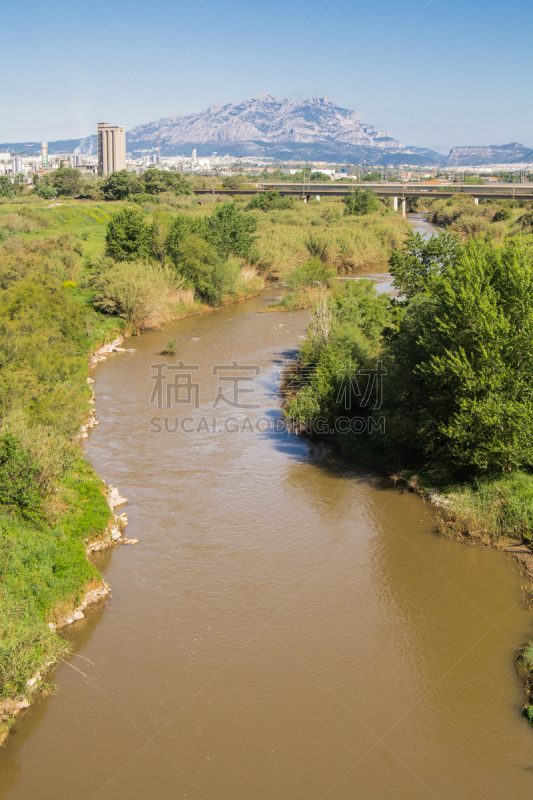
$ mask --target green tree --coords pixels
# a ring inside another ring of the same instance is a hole
[[[403,249],[393,251],[389,260],[390,273],[395,277],[395,285],[405,299],[410,300],[417,294],[426,290],[429,281],[432,276],[440,272],[454,261],[459,243],[457,239],[447,232],[440,232],[426,240],[420,234],[410,230],[405,240]]]
[[[131,194],[139,193],[143,191],[143,185],[139,179],[125,169],[114,172],[107,176],[99,185],[105,199],[108,200],[121,200],[125,199]]]
[[[231,293],[235,286],[239,274],[238,266],[232,260],[225,260],[221,258],[215,247],[197,234],[192,234],[183,240],[176,258],[178,274],[185,278],[189,284],[193,286],[203,300],[214,306],[219,305],[225,293]]]
[[[165,246],[166,253],[174,265],[178,263],[181,251],[180,249],[183,242],[191,233],[200,233],[202,226],[203,220],[183,214],[177,214],[170,223]]]
[[[391,377],[389,387],[388,430],[392,445],[405,461],[438,457],[439,452],[445,454],[445,461],[460,474],[466,475],[481,471],[533,466],[533,282],[531,267],[532,248],[518,241],[497,248],[489,241],[471,240],[458,247],[450,262],[430,274],[424,291],[415,295],[401,318],[397,335],[393,338],[389,352]]]
[[[142,175],[140,179],[144,186],[144,191],[148,194],[156,195],[165,192],[171,192],[177,195],[188,195],[192,193],[191,185],[184,176],[178,173],[167,170],[163,170],[152,168],[145,171]]]
[[[144,220],[144,215],[140,209],[126,208],[113,214],[107,226],[106,237],[106,254],[116,261],[128,261],[141,259],[150,255],[150,230]]]
[[[382,173],[380,172],[374,171],[364,176],[363,179],[364,182],[381,182],[382,178]]]
[[[326,182],[331,181],[331,176],[327,175],[327,174],[320,171],[313,171],[310,178],[311,182]]]
[[[223,188],[238,190],[242,184],[246,182],[246,177],[241,175],[234,175],[232,176],[224,176],[221,181]]]
[[[363,190],[358,186],[354,192],[343,199],[345,207],[344,212],[345,215],[366,215],[378,210],[380,208],[380,204],[374,192],[370,189]]]
[[[11,182],[7,176],[2,175],[0,178],[0,197],[13,197],[13,192]]]
[[[253,195],[246,207],[247,210],[258,209],[264,211],[287,209],[293,207],[293,199],[290,197],[283,197],[278,190],[273,190],[271,191],[266,191]]]
[[[152,224],[150,228],[150,248],[152,256],[164,266],[165,265],[171,221],[171,215],[159,208],[152,214]]]
[[[57,189],[57,193],[66,196],[73,196],[78,193],[81,185],[82,179],[80,172],[76,169],[68,167],[68,168],[61,167],[53,172],[51,181],[53,186]]]
[[[230,255],[245,256],[249,254],[255,240],[253,234],[258,226],[255,217],[242,213],[234,202],[225,202],[218,205],[213,214],[205,219],[205,238],[214,245],[222,258],[226,258]]]

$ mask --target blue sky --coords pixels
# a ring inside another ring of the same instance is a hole
[[[210,105],[266,93],[300,100],[315,94],[326,95],[342,107],[358,110],[365,122],[389,131],[404,143],[431,147],[444,153],[455,145],[481,145],[519,141],[533,148],[533,107],[531,103],[531,32],[533,28],[532,0],[402,0],[308,0],[241,3],[234,0],[69,0],[22,0],[4,5],[2,12],[0,147],[3,141],[33,141],[75,138],[93,133],[100,119],[129,127],[165,116],[201,111]]]

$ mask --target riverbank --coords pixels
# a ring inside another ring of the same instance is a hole
[[[507,242],[499,247],[490,240],[473,240],[464,244],[447,234],[425,242],[414,235],[405,251],[396,251],[391,257],[391,271],[403,299],[395,304],[378,295],[370,283],[352,281],[344,293],[323,294],[316,303],[314,319],[292,374],[288,376],[285,409],[296,430],[312,433],[327,431],[346,456],[394,465],[386,472],[419,493],[438,501],[443,530],[449,535],[508,551],[531,575],[531,547],[533,540],[533,432],[529,410],[533,386],[529,364],[531,349],[532,300],[529,245]],[[530,704],[532,671],[531,642],[517,656],[521,675],[525,677],[528,697],[524,714],[531,720]]]
[[[0,521],[0,544],[6,556],[1,584],[4,613],[0,625],[0,745],[4,742],[21,712],[28,708],[38,695],[52,690],[46,680],[50,672],[69,653],[66,645],[57,632],[82,619],[87,606],[104,600],[110,591],[91,560],[93,555],[118,544],[137,544],[137,540],[126,538],[127,516],[114,510],[127,502],[114,487],[106,486],[80,455],[77,443],[72,465],[60,480],[54,505],[44,516],[31,520],[7,514]],[[100,317],[105,324],[107,341],[92,343],[85,357],[88,370],[77,373],[78,401],[72,408],[81,424],[74,438],[79,442],[88,438],[90,430],[97,426],[91,371],[111,353],[127,349],[120,347],[130,332],[122,320]],[[257,295],[264,284],[253,274],[234,296],[224,298],[219,309]],[[189,308],[180,310],[179,319],[206,314],[216,309],[195,302]],[[62,298],[68,312],[72,302],[68,296]]]
[[[530,615],[521,603],[519,570],[489,548],[462,548],[437,532],[433,509],[413,493],[403,493],[375,472],[272,425],[269,433],[233,432],[225,420],[250,418],[255,432],[260,419],[279,420],[278,370],[305,335],[310,316],[304,311],[277,317],[258,313],[277,293],[271,286],[260,297],[147,332],[121,345],[136,351],[112,353],[93,373],[99,423],[85,440],[85,455],[94,470],[129,498],[127,533],[142,540],[139,546],[104,552],[95,559],[114,596],[102,607],[96,606],[62,634],[80,655],[70,662],[88,677],[61,663],[54,674],[59,695],[37,700],[0,753],[0,783],[5,800],[52,800],[63,793],[97,793],[107,782],[104,797],[194,794],[187,774],[205,794],[226,799],[275,796],[280,787],[294,797],[325,793],[374,743],[387,730],[386,745],[439,796],[452,798],[459,784],[465,793],[496,800],[507,792],[526,800],[532,736],[518,713],[522,690],[512,664],[514,646],[530,630]],[[200,385],[199,409],[177,408],[180,415],[194,416],[194,433],[150,433],[153,363],[178,361],[199,367],[192,380]],[[425,797],[428,792],[379,744],[335,794]],[[233,361],[261,368],[244,402],[262,407],[240,411],[221,401],[213,408],[220,386],[229,399],[232,394],[213,372],[213,365],[230,365]],[[130,723],[131,719],[184,769],[186,776],[166,767],[157,748],[146,747],[144,758],[126,763],[146,740]],[[176,339],[178,358],[155,358],[170,336]],[[395,691],[390,693],[390,662],[382,653],[393,653]],[[508,611],[498,630],[490,628]],[[128,765],[110,784],[120,764]]]

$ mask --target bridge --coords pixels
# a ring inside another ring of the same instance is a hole
[[[277,190],[280,195],[299,198],[306,202],[313,198],[317,200],[328,197],[345,197],[353,193],[358,186],[363,189],[370,188],[378,197],[391,198],[394,211],[400,208],[404,217],[407,209],[407,199],[412,198],[444,199],[457,196],[459,194],[473,196],[477,205],[480,199],[501,200],[522,200],[533,201],[533,184],[502,183],[477,185],[467,184],[434,185],[430,184],[388,183],[307,183],[259,183],[254,187],[250,186],[240,189],[213,189],[195,190],[196,195],[211,194],[226,196],[254,195],[264,191]]]

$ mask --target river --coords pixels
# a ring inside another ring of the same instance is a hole
[[[128,497],[129,536],[141,540],[138,546],[117,547],[97,560],[114,596],[66,630],[77,655],[54,671],[58,694],[38,700],[18,722],[0,756],[0,796],[8,800],[163,800],[177,798],[220,800],[425,799],[530,799],[533,789],[533,731],[519,715],[524,691],[513,666],[516,649],[531,635],[532,616],[522,601],[520,567],[501,553],[450,541],[438,534],[432,509],[418,497],[312,443],[277,429],[279,402],[276,390],[281,364],[293,354],[308,325],[308,313],[259,314],[277,292],[268,288],[261,296],[203,316],[186,319],[126,341],[135,352],[114,352],[94,372],[99,424],[86,442],[87,457],[99,474]],[[172,431],[176,414],[192,432],[152,432],[165,416]],[[180,353],[168,359],[156,355],[170,335],[176,338]],[[168,387],[181,375],[180,403],[166,409]]]

